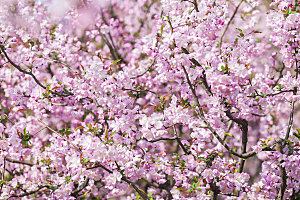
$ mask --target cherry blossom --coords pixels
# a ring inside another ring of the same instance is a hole
[[[35,1],[31,0],[1,0],[0,8],[0,199],[218,199],[300,199],[300,158],[299,72],[300,54],[300,6],[298,0],[275,0],[271,1],[249,0],[93,0]]]

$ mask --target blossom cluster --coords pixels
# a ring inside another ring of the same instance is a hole
[[[296,0],[275,0],[271,1],[251,0],[67,0],[61,1],[1,0],[0,7],[0,199],[215,199],[300,199],[300,114],[299,110],[300,58],[300,2]]]

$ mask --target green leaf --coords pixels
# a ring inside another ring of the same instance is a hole
[[[148,195],[148,197],[151,197],[154,192],[155,191],[151,191]]]
[[[83,158],[83,162],[86,163],[89,161],[88,158]]]
[[[90,191],[86,191],[83,196],[85,197]]]
[[[122,60],[120,59],[116,60],[111,64],[116,64]]]
[[[0,186],[1,185],[5,184],[5,180],[1,180],[0,182]]]
[[[172,95],[167,95],[163,97],[163,100],[164,102],[166,98],[172,97]]]
[[[164,28],[166,24],[164,24],[166,23],[162,24],[161,29],[161,36],[163,32],[163,30]]]
[[[243,33],[242,29],[238,28],[235,28],[242,33]]]
[[[233,135],[227,132],[225,132],[225,135],[227,135],[231,137],[233,137]]]
[[[252,81],[256,74],[256,72],[255,72],[253,73],[252,73],[249,79],[251,81]]]
[[[289,140],[287,139],[283,140],[291,145],[293,143]]]
[[[236,38],[234,44],[236,46],[238,42],[238,40],[240,39]]]

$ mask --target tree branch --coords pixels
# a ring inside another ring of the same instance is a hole
[[[47,128],[58,136],[62,138],[67,142],[73,146],[74,148],[80,152],[81,152],[81,151],[80,147],[79,147],[70,141],[65,137],[61,134],[56,131],[50,127],[44,122],[42,120],[38,119],[39,123],[40,122]]]
[[[42,84],[36,77],[32,72],[32,71],[30,68],[29,71],[22,69],[22,67],[21,67],[12,61],[7,54],[5,50],[5,48],[4,46],[0,44],[0,49],[1,49],[0,53],[2,52],[10,64],[18,70],[23,73],[28,75],[32,77],[37,84],[44,89],[48,88]],[[58,96],[65,97],[72,95],[74,94],[69,92],[58,93],[50,90],[51,93]]]
[[[88,177],[84,179],[86,180],[79,186],[74,190],[72,191],[71,196],[77,197],[78,193],[82,191],[88,184],[90,179]]]
[[[291,105],[291,109],[290,114],[288,126],[285,138],[287,140],[289,137],[290,131],[293,124],[293,117],[294,113],[295,101],[292,101]]]
[[[199,12],[197,0],[189,1],[191,0],[182,0],[188,2],[189,2],[193,4],[196,12]]]
[[[191,83],[187,72],[184,66],[182,66],[183,70],[187,80],[189,86],[197,105],[199,112],[200,118],[203,120],[207,127],[220,143],[227,149],[229,153],[234,155],[238,157],[246,159],[256,155],[256,152],[253,151],[245,153],[238,153],[232,150],[226,143],[218,134],[212,127],[208,121],[205,117],[203,110],[199,102],[196,92]],[[272,150],[271,148],[267,147],[262,150],[264,151],[268,151]]]
[[[43,122],[44,121],[38,120],[39,121],[44,125],[50,130],[57,135],[62,138],[70,144],[77,150],[81,153],[81,148],[76,145],[60,134],[56,131],[54,130]],[[134,183],[130,181],[123,175],[122,176],[122,180],[126,182],[134,188],[140,195],[144,200],[146,200],[148,199],[147,195],[142,192]],[[97,165],[90,167],[86,168],[88,169],[92,169],[100,167],[106,171],[110,173],[112,173],[114,172],[110,170],[104,166],[98,163]]]
[[[144,200],[148,200],[149,198],[148,199],[147,194],[145,194],[145,192],[138,188],[134,183],[129,180],[128,180],[126,176],[122,175],[121,181],[122,180],[132,186],[134,189]],[[97,164],[91,167],[86,168],[89,170],[90,169],[100,168],[99,167],[106,171],[110,173],[113,173],[113,171],[111,171],[111,170],[107,168],[103,165],[99,163],[97,163]]]
[[[280,189],[276,199],[279,200],[283,200],[284,195],[287,185],[287,175],[284,167],[283,167],[280,165],[284,162],[282,161],[280,161],[279,164],[280,173],[281,181]],[[281,153],[283,153],[283,149],[285,145],[285,141],[283,139],[279,138],[280,139],[276,139],[275,148],[275,149]]]
[[[244,0],[241,0],[237,6],[236,7],[233,14],[230,19],[225,28],[220,38],[219,45],[219,51],[220,55],[222,51],[221,49],[222,47],[223,38],[226,32],[229,27],[229,26],[236,14],[240,6]]]
[[[183,150],[186,155],[189,155],[191,152],[186,149],[182,143],[178,135],[175,125],[173,127],[174,132],[176,136],[176,139],[178,143]]]
[[[8,199],[12,198],[13,197],[23,197],[28,196],[34,194],[38,192],[42,189],[45,188],[49,188],[49,186],[47,185],[43,185],[45,186],[40,186],[35,190],[29,192],[25,192],[21,194],[14,194],[9,196]]]
[[[259,94],[256,90],[255,93],[257,93],[252,95],[254,96],[249,95],[251,96],[247,96],[247,97],[251,97],[251,98],[259,96],[260,97],[264,97],[262,98],[267,97],[272,97],[278,95],[282,93],[294,92],[294,88],[293,90],[282,90],[278,92],[274,93],[266,94],[265,95]]]
[[[31,166],[31,167],[35,165],[35,164],[25,161],[21,161],[14,159],[6,157],[5,156],[4,160],[8,161],[8,162],[20,164]]]
[[[168,192],[168,193],[169,198],[167,199],[173,199],[172,193],[170,191],[172,188],[173,187],[169,180],[163,184],[159,184],[154,181],[149,181],[145,178],[142,178],[143,181],[147,183],[145,184],[147,184],[154,187],[161,189],[162,189]]]
[[[204,87],[204,88],[209,96],[213,96],[213,94],[211,90],[211,87],[208,85],[206,77],[206,73],[203,67],[202,66],[196,59],[192,58],[188,60],[190,60],[195,66],[200,66],[202,69],[202,76],[200,77],[203,83]],[[186,54],[190,54],[190,52],[185,48],[183,47],[181,48],[184,53]]]
[[[220,193],[220,189],[219,188],[216,184],[215,182],[210,182],[212,183],[209,183],[211,191],[211,200],[217,200],[218,194]]]
[[[3,169],[2,174],[1,181],[0,185],[1,183],[0,190],[0,195],[2,193],[2,189],[4,184],[4,180],[5,176],[4,177],[6,166],[6,159],[4,159],[3,162]]]
[[[159,138],[151,140],[145,140],[152,143],[154,143],[160,141],[167,140],[171,141],[172,140],[176,140],[179,138],[177,137],[172,137],[170,138]]]
[[[238,124],[242,132],[242,146],[241,150],[242,154],[246,153],[247,144],[248,140],[248,121],[244,119],[235,118],[229,110],[225,111],[227,117],[234,122]],[[239,171],[240,174],[243,170],[245,162],[245,159],[241,158],[240,160]]]
[[[142,76],[152,69],[153,65],[154,65],[156,60],[154,59],[150,66],[142,73],[135,76],[130,77],[130,79],[134,79],[138,78]]]

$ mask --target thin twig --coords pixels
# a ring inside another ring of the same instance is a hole
[[[219,52],[221,55],[222,49],[221,51],[222,46],[223,38],[226,32],[229,27],[229,26],[236,14],[240,6],[244,0],[241,0],[235,9],[234,12],[226,26],[220,38],[219,45]]]
[[[135,76],[130,77],[130,79],[134,79],[138,78],[142,76],[152,69],[152,68],[155,63],[156,59],[154,59],[150,66],[142,73]]]
[[[173,140],[177,140],[178,139],[177,135],[176,137],[166,138],[159,138],[151,140],[145,140],[152,143],[154,143],[160,141],[167,140],[172,141]]]
[[[272,97],[283,93],[294,92],[294,90],[292,89],[288,90],[282,90],[278,92],[274,93],[266,94],[264,95],[260,94],[256,91],[255,90],[256,94],[252,96],[246,96],[248,97],[252,97],[253,98],[259,96],[260,97],[264,97],[262,98],[267,97]]]
[[[42,57],[52,62],[60,64],[66,67],[71,71],[76,74],[78,74],[78,72],[73,69],[70,65],[64,62],[57,59],[55,59],[49,58],[43,55],[42,56]]]
[[[2,193],[2,189],[5,182],[4,181],[5,175],[4,177],[6,165],[6,159],[4,159],[3,162],[3,169],[1,182],[0,193],[1,194]]]
[[[272,84],[272,88],[276,87],[278,83],[283,76],[282,76],[284,68],[285,70],[285,65],[282,61],[282,68],[280,70],[279,75],[277,79],[273,85]]]
[[[183,150],[186,155],[189,155],[191,152],[186,149],[182,143],[178,135],[175,125],[173,127],[174,132],[176,136],[176,139],[178,143]]]
[[[35,164],[25,161],[21,161],[14,159],[6,157],[5,158],[4,160],[8,161],[8,162],[20,164],[31,166],[31,167],[35,165]]]
[[[196,12],[199,12],[197,0],[189,1],[191,0],[182,0],[188,2],[189,2],[193,4]]]
[[[248,121],[244,119],[240,119],[233,116],[231,112],[228,110],[226,111],[225,112],[227,117],[234,122],[238,124],[240,129],[241,129],[242,133],[242,146],[241,150],[242,154],[246,153],[247,144],[248,140]],[[245,161],[245,159],[241,158],[240,161],[239,169],[239,173],[242,173],[244,167]]]
[[[206,73],[204,69],[200,63],[194,58],[190,58],[192,59],[188,59],[196,66],[200,66],[202,69],[202,76],[200,77],[204,86],[204,88],[206,92],[209,96],[213,96],[213,94],[211,90],[211,88],[208,84],[207,82]],[[190,54],[190,53],[186,48],[182,47],[181,50],[186,54]]]
[[[291,128],[293,124],[293,119],[294,111],[295,101],[292,101],[291,105],[291,109],[290,114],[288,126],[285,138],[287,140],[289,137]]]
[[[77,197],[78,193],[82,191],[88,184],[90,179],[88,177],[86,178],[85,178],[84,182],[74,190],[72,191],[71,196]]]
[[[40,122],[51,131],[57,135],[62,138],[67,142],[73,146],[74,148],[80,152],[81,152],[81,148],[76,145],[70,141],[65,137],[61,134],[56,131],[50,127],[44,122],[42,120],[38,119],[39,123]]]
[[[196,59],[192,58],[190,59],[189,59],[195,66],[199,66],[203,68],[202,66]],[[190,53],[186,48],[182,47],[181,46],[181,51],[182,49],[183,53],[187,54],[191,54]]]
[[[168,194],[169,198],[167,199],[173,199],[172,193],[170,191],[172,188],[173,187],[169,180],[163,184],[159,184],[154,181],[148,181],[146,178],[142,177],[141,179],[149,185],[157,188],[162,189],[168,192]]]
[[[13,197],[23,197],[28,196],[34,194],[38,192],[42,189],[45,188],[49,188],[49,186],[47,185],[42,185],[44,186],[40,186],[35,190],[33,190],[29,192],[25,192],[20,194],[14,194],[9,196],[8,199],[12,198]]]
[[[100,28],[96,27],[97,28],[99,33],[100,33],[101,37],[104,42],[108,47],[110,51],[112,59],[115,60],[116,60],[120,59],[121,61],[122,62],[126,64],[126,60],[125,62],[124,60],[117,50],[112,38],[111,34],[108,31],[108,35],[111,41],[111,44],[110,42],[106,36],[106,35],[101,32]],[[101,10],[101,14],[103,22],[108,26],[109,26],[109,25],[106,20],[104,14],[103,10]]]
[[[287,185],[287,176],[285,168],[280,165],[285,161],[280,161],[279,164],[280,173],[281,181],[280,189],[279,191],[276,199],[279,200],[283,200],[284,195]],[[276,139],[275,148],[275,149],[281,153],[283,153],[283,149],[285,144],[285,141],[283,139],[279,138],[280,139]]]
[[[139,90],[124,88],[121,89],[125,91],[130,91],[138,93],[145,92],[149,92],[156,95],[157,93],[147,89],[143,90]]]
[[[125,182],[132,186],[137,193],[145,200],[146,200],[150,199],[147,197],[147,193],[146,195],[145,192],[138,188],[134,183],[127,179],[127,176],[126,178],[123,174],[121,179]],[[113,173],[113,171],[105,167],[104,165],[97,163],[97,164],[91,167],[86,168],[89,169],[87,170],[92,169],[99,168],[99,167],[110,173]]]

